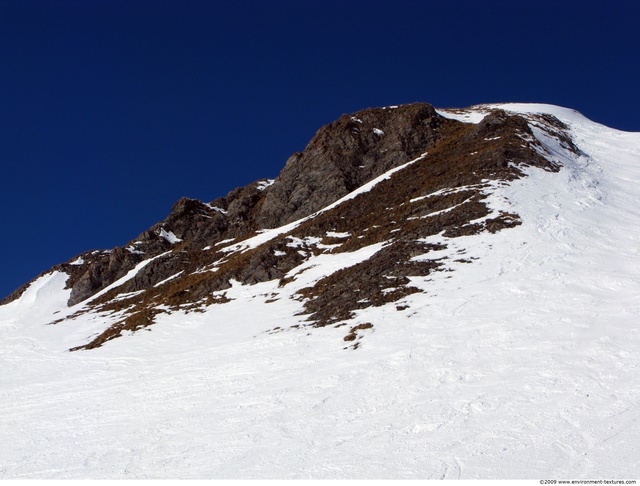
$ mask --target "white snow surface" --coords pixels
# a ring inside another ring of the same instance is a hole
[[[264,191],[262,190],[264,190],[275,183],[275,180],[273,179],[267,179],[258,182],[257,185],[258,190]]]
[[[453,270],[411,280],[426,292],[409,296],[399,303],[410,306],[399,312],[394,304],[360,310],[347,327],[288,329],[303,322],[302,303],[291,298],[293,292],[340,268],[366,260],[382,247],[376,244],[353,253],[320,254],[289,273],[294,282],[281,288],[276,280],[246,287],[237,283],[224,293],[232,301],[200,313],[159,314],[157,324],[91,351],[65,352],[106,327],[117,317],[89,314],[55,325],[46,324],[67,313],[66,275],[57,271],[38,278],[19,299],[0,308],[0,478],[115,478],[405,478],[410,479],[473,478],[637,478],[640,474],[640,199],[640,134],[620,132],[589,121],[572,110],[544,105],[504,104],[500,108],[523,113],[550,112],[569,125],[583,156],[571,155],[537,129],[536,134],[564,167],[558,174],[530,167],[526,178],[492,188],[491,208],[518,212],[524,224],[498,233],[447,239],[440,234],[427,240],[447,243],[448,249],[425,254],[421,259],[451,257],[446,264]],[[343,338],[351,326],[371,322],[358,350],[345,349]],[[469,109],[467,119],[480,120],[488,106]],[[472,264],[453,261],[456,256],[475,259]],[[259,236],[272,237],[286,230],[276,229]]]
[[[165,230],[164,228],[161,228],[159,235],[159,236],[163,238],[170,243],[173,244],[182,242],[183,240],[177,237],[173,232]]]
[[[202,203],[210,209],[218,212],[224,215],[228,214],[227,213],[227,211],[221,208],[216,206],[212,206],[211,204],[207,203]]]

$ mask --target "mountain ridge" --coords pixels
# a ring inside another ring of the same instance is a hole
[[[49,271],[31,283],[20,297],[0,307],[0,424],[8,447],[0,449],[0,478],[369,478],[442,479],[567,477],[584,479],[637,477],[640,472],[638,404],[640,400],[640,224],[640,134],[620,132],[592,122],[571,110],[547,105],[503,104],[435,110],[449,130],[427,150],[415,153],[331,203],[299,219],[229,240],[200,241],[167,224],[154,227],[156,253],[141,255],[135,240],[121,249],[138,259],[125,274],[70,308],[70,276],[61,270]],[[175,212],[218,212],[213,204],[182,201]],[[65,264],[83,272],[81,256]],[[167,264],[175,266],[168,276],[155,273]],[[268,189],[276,184],[266,180],[255,185]]]
[[[494,232],[519,224],[517,215],[503,212],[481,223],[470,223],[489,215],[482,189],[492,181],[509,181],[524,175],[519,167],[534,166],[556,172],[560,167],[537,153],[537,143],[525,118],[492,108],[478,124],[467,124],[439,115],[431,105],[419,103],[397,107],[361,110],[322,127],[303,151],[292,155],[276,180],[260,180],[208,203],[186,198],[177,201],[168,217],[124,246],[107,252],[90,251],[52,269],[69,274],[69,307],[86,301],[90,311],[117,313],[130,306],[127,317],[113,324],[86,345],[75,346],[73,350],[95,348],[127,331],[138,331],[154,323],[160,307],[197,309],[225,301],[211,296],[230,287],[232,279],[246,285],[279,278],[282,287],[295,277],[286,276],[313,254],[359,250],[366,244],[384,244],[373,259],[325,277],[314,286],[300,290],[311,324],[322,326],[353,318],[355,309],[392,302],[418,290],[408,284],[410,276],[424,276],[443,268],[443,261],[411,261],[430,247],[419,243],[419,239],[440,233],[450,238],[485,231]],[[229,253],[222,242],[245,239],[258,232],[283,226],[303,219],[303,225],[272,243],[248,251]],[[578,151],[564,131],[567,127],[550,114],[538,117],[547,132],[574,153]],[[328,211],[332,204],[389,172],[374,188]],[[109,288],[149,258],[134,276],[113,289]],[[286,238],[296,238],[303,250],[292,251]],[[21,295],[18,291],[2,302],[7,304]],[[345,238],[331,238],[330,233],[350,234]],[[317,239],[311,244],[302,243],[307,238]]]

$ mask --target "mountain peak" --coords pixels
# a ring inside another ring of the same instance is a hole
[[[595,477],[612,470],[621,477],[637,477],[639,371],[640,233],[640,134],[619,132],[590,121],[570,110],[540,105],[480,105],[465,109],[438,109],[418,104],[356,112],[320,129],[304,151],[293,155],[275,180],[261,179],[208,203],[185,198],[176,203],[167,217],[122,247],[87,252],[42,274],[0,305],[0,356],[2,360],[3,420],[8,448],[0,473],[9,477],[373,477],[449,478],[500,477]]]
[[[578,153],[566,131],[567,126],[550,114],[521,116],[511,111],[521,105],[478,106],[469,110],[439,111],[424,102],[389,108],[368,109],[344,116],[320,129],[304,150],[291,156],[276,180],[251,183],[209,203],[183,197],[174,205],[169,216],[126,245],[107,252],[89,252],[52,270],[68,275],[69,309],[51,322],[73,321],[87,315],[112,315],[102,332],[72,349],[89,349],[102,345],[126,331],[137,331],[153,324],[159,314],[207,309],[227,301],[226,292],[236,281],[245,286],[268,281],[280,282],[273,298],[303,302],[301,312],[311,326],[341,325],[352,320],[359,309],[396,302],[420,289],[411,285],[411,278],[449,270],[450,257],[428,258],[429,252],[440,253],[450,246],[445,240],[486,232],[492,233],[521,224],[517,213],[491,207],[487,201],[497,186],[522,177],[528,166],[555,172],[560,166],[532,133],[532,124],[569,150]],[[328,256],[349,262],[302,286],[293,284],[315,259]],[[482,116],[476,123],[462,123],[455,115]],[[19,297],[22,289],[3,302],[7,303]],[[455,261],[471,263],[462,256]]]

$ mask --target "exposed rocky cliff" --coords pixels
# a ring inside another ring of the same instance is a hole
[[[441,234],[450,239],[482,232],[493,233],[519,224],[519,215],[494,211],[485,204],[492,184],[523,177],[523,167],[534,166],[550,171],[558,170],[557,164],[543,152],[531,129],[532,123],[570,149],[574,149],[560,122],[549,115],[531,120],[493,109],[477,124],[464,123],[451,117],[443,117],[429,104],[419,103],[397,107],[369,109],[345,116],[320,129],[304,150],[291,156],[276,180],[260,180],[208,203],[186,198],[177,201],[168,217],[122,247],[107,251],[90,251],[53,269],[69,274],[67,285],[71,290],[68,306],[78,305],[77,313],[98,312],[122,315],[117,322],[79,348],[97,347],[127,330],[134,331],[153,324],[156,314],[179,309],[193,311],[225,302],[224,291],[237,282],[248,285],[278,278],[283,289],[307,269],[303,264],[312,256],[353,252],[377,246],[371,257],[360,263],[338,270],[295,292],[295,298],[303,302],[310,326],[339,325],[358,309],[393,302],[417,290],[410,285],[410,278],[448,269],[444,259],[415,258],[441,246],[427,242],[430,236]],[[1,303],[13,301],[25,289],[19,289]],[[353,328],[345,338],[357,335]],[[467,261],[461,252],[459,261]]]

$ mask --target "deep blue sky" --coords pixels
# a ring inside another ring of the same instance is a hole
[[[0,298],[45,270],[84,251],[123,245],[163,218],[182,195],[209,201],[256,179],[277,176],[290,154],[303,148],[319,127],[346,113],[369,107],[424,101],[439,107],[462,107],[489,101],[545,102],[575,108],[593,120],[627,131],[640,131],[640,27],[640,1],[587,2],[583,1],[351,1],[194,1],[0,0],[0,149],[1,177]]]

